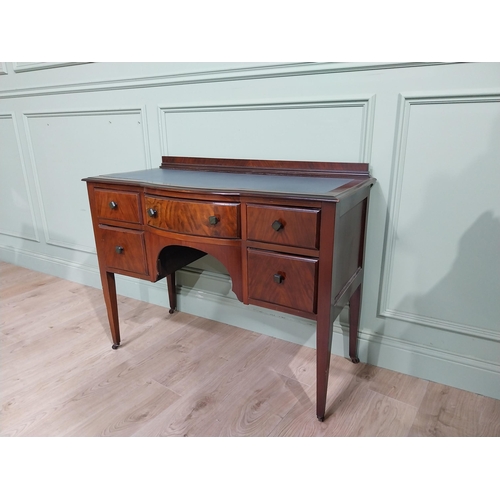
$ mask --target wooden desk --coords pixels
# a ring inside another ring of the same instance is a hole
[[[366,218],[370,189],[375,180],[368,174],[368,164],[171,157],[162,157],[161,168],[86,178],[104,297],[115,350],[121,344],[115,282],[115,273],[155,282],[167,277],[171,314],[176,309],[175,271],[209,253],[224,264],[230,274],[233,292],[241,302],[288,313],[317,321],[317,418],[323,421],[325,411],[333,321],[349,301],[349,354],[353,362],[359,362],[357,354],[357,336],[360,312]]]

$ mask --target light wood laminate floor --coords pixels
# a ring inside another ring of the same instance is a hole
[[[326,419],[322,424],[315,418],[315,350],[180,312],[170,315],[168,309],[119,296],[119,306],[123,341],[120,350],[112,350],[102,291],[6,263],[0,263],[0,353],[0,436],[500,436],[500,401],[365,364],[354,365],[348,360],[332,355]]]

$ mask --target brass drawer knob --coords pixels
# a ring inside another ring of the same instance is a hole
[[[156,217],[157,213],[157,211],[156,210],[152,208],[148,208],[147,212],[150,217]]]
[[[277,273],[275,275],[274,273],[273,279],[275,283],[280,284],[284,283],[285,278],[283,274]]]
[[[272,224],[272,228],[277,232],[283,228],[284,226],[279,220],[275,220]]]
[[[117,203],[113,201],[111,201],[109,202],[109,206],[112,210],[116,210],[118,207]]]
[[[211,216],[210,215],[209,220],[210,225],[216,225],[219,221],[219,217],[217,216]]]
[[[116,245],[115,250],[117,254],[122,254],[124,252],[124,248],[121,246],[117,246]]]

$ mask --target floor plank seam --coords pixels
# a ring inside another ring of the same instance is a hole
[[[157,435],[172,436],[355,436],[359,435],[430,436],[500,436],[500,401],[372,366],[353,365],[341,357],[331,356],[327,419],[321,424],[315,417],[315,353],[290,343],[180,312],[168,316],[166,308],[119,296],[123,341],[121,349],[112,351],[106,311],[101,291],[0,262],[0,305],[2,312],[0,343],[0,436],[78,436],[82,435],[109,436]],[[29,289],[29,282],[38,283],[35,293]]]

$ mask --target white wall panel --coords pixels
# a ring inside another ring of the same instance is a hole
[[[400,149],[395,168],[388,226],[387,257],[384,276],[381,314],[430,326],[454,330],[474,335],[500,339],[500,309],[497,304],[500,297],[500,196],[500,96],[478,95],[462,97],[451,96],[442,98],[404,98],[401,120]]]
[[[26,170],[21,151],[16,124],[12,115],[0,115],[0,233],[26,239],[38,241],[33,208],[28,185]]]
[[[257,103],[237,105],[220,104],[215,106],[165,107],[160,108],[160,122],[162,133],[164,154],[183,156],[199,156],[310,160],[326,161],[334,157],[339,161],[367,161],[371,144],[371,124],[373,101],[368,98],[333,101],[269,103]]]
[[[42,216],[47,243],[68,248],[89,252],[95,251],[86,187],[81,179],[87,176],[113,172],[148,168],[147,160],[147,147],[144,140],[142,109],[130,109],[128,110],[104,110],[72,111],[52,113],[26,113],[25,119],[29,133],[29,145],[42,207]]]

